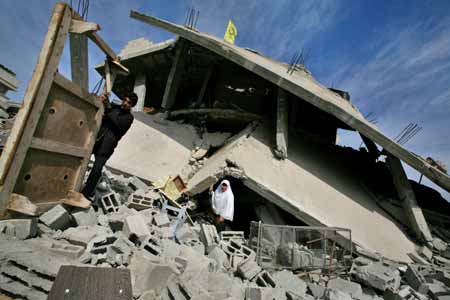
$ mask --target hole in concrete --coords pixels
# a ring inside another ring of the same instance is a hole
[[[31,175],[30,174],[26,174],[24,177],[25,182],[26,181],[29,181],[31,179]]]
[[[141,243],[137,235],[133,234],[132,233],[129,237],[129,240],[138,247],[142,244]]]
[[[56,110],[54,107],[52,107],[49,109],[49,113],[51,114],[55,114]]]
[[[63,178],[65,182],[67,180],[69,176],[67,174],[66,175],[65,174]]]
[[[79,127],[82,127],[84,125],[84,121],[80,120],[79,123]]]

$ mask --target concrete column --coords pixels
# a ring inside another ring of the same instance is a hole
[[[409,182],[400,160],[391,154],[388,154],[386,162],[391,172],[396,189],[406,215],[413,230],[418,239],[426,242],[433,240],[428,226],[421,209],[417,203],[414,192]]]
[[[287,159],[288,135],[288,109],[289,111],[288,104],[287,95],[285,91],[281,88],[278,89],[277,110],[276,133],[276,147],[275,154],[278,158],[283,159]]]
[[[180,38],[177,43],[176,50],[172,65],[167,81],[163,98],[162,103],[162,107],[167,110],[170,110],[173,105],[175,101],[179,85],[180,80],[183,74],[182,73],[183,67],[185,60],[187,42],[183,39]]]
[[[144,73],[140,73],[136,76],[134,86],[134,93],[136,93],[138,97],[138,101],[136,105],[133,109],[133,111],[143,111],[143,110],[145,104],[146,92],[146,74]]]

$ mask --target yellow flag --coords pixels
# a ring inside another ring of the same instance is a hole
[[[232,21],[230,19],[226,30],[226,31],[224,35],[224,40],[233,44],[234,44],[235,38],[237,35],[237,31],[236,27]]]

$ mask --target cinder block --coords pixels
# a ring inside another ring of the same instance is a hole
[[[202,224],[200,226],[200,239],[203,243],[204,244],[206,249],[206,253],[208,253],[219,243],[220,239],[216,228],[214,225]]]
[[[116,212],[119,210],[120,204],[119,195],[116,193],[110,193],[103,195],[100,200],[103,210],[106,213]]]
[[[400,275],[398,270],[391,267],[380,262],[376,262],[368,265],[358,266],[352,266],[351,274],[352,274],[356,281],[360,282],[381,291],[384,291],[389,288],[393,290],[397,290],[400,285]]]
[[[8,235],[16,237],[18,239],[22,240],[33,237],[37,234],[37,218],[31,218],[29,219],[13,219],[0,221],[0,231]]]
[[[75,211],[71,213],[73,218],[78,226],[89,226],[96,225],[98,221],[94,210],[92,207],[88,209],[78,209]]]
[[[286,270],[273,273],[272,277],[276,285],[276,287],[285,289],[288,292],[296,296],[297,298],[304,299],[306,294],[307,286],[305,282],[297,276],[292,273],[293,272]]]
[[[252,281],[254,281],[258,286],[263,287],[269,287],[274,288],[276,287],[276,283],[274,279],[272,277],[267,271],[264,270],[258,274]]]
[[[428,291],[428,288],[427,283],[425,278],[419,271],[417,267],[413,265],[409,265],[406,271],[404,276],[407,282],[412,288],[418,292],[423,294],[426,295]]]
[[[394,291],[390,289],[388,289],[384,292],[383,297],[386,300],[425,300],[429,299],[429,298],[416,292],[409,286],[405,286],[398,290],[399,291]]]
[[[285,300],[287,299],[286,294],[286,290],[279,288],[272,288],[252,287],[247,287],[245,291],[245,299],[248,300]]]
[[[135,236],[139,239],[143,239],[145,237],[150,235],[150,232],[145,220],[141,215],[136,214],[131,216],[126,217],[123,228],[123,233],[128,239],[131,235]]]
[[[261,267],[254,261],[249,259],[247,260],[246,260],[237,267],[237,273],[241,278],[250,280],[254,278],[257,274],[261,272]]]
[[[40,216],[39,220],[46,225],[51,228],[55,230],[63,230],[67,228],[71,225],[71,219],[69,214],[66,210],[62,205],[56,205],[56,206],[46,212]]]
[[[352,298],[355,298],[360,299],[362,295],[362,288],[360,284],[346,280],[343,279],[338,277],[339,278],[335,278],[328,281],[327,287],[336,289],[351,295]]]
[[[84,247],[80,246],[62,243],[53,242],[50,247],[49,250],[50,252],[64,256],[72,259],[76,259],[81,256],[84,251]]]
[[[170,224],[170,220],[167,215],[166,213],[161,213],[154,215],[153,220],[153,224],[160,227],[168,227]]]
[[[241,243],[245,240],[244,233],[243,231],[223,231],[221,232],[220,233],[220,239],[224,241],[228,241],[233,240],[236,242]]]
[[[352,298],[350,295],[350,294],[344,292],[337,289],[331,288],[327,288],[324,295],[324,299],[327,300],[352,300]]]
[[[61,237],[66,240],[73,244],[81,246],[86,247],[93,238],[99,234],[105,234],[106,232],[103,227],[97,226],[80,226],[78,227],[73,227],[69,228],[63,232]]]
[[[137,210],[143,210],[151,208],[153,208],[153,200],[150,198],[134,193],[129,196],[128,200],[127,205],[129,208],[133,208]]]
[[[150,237],[148,237],[142,242],[141,249],[146,251],[147,253],[152,255],[155,256],[160,256],[162,252],[162,249],[158,244],[154,238]]]
[[[239,256],[244,257],[245,260],[248,259],[254,260],[256,257],[256,253],[251,249],[244,245],[238,243],[232,240],[228,241],[220,241],[219,245],[224,251],[227,255],[231,256],[235,255]]]

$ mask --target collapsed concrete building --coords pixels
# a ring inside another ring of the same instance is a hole
[[[178,38],[155,44],[143,39],[132,41],[118,55],[96,34],[100,26],[85,21],[66,4],[57,4],[35,69],[0,162],[0,216],[6,221],[0,221],[0,292],[26,299],[58,299],[68,292],[58,280],[63,265],[84,266],[91,264],[114,269],[126,267],[131,269],[132,295],[139,299],[339,299],[378,299],[383,292],[385,299],[425,299],[427,294],[433,299],[444,299],[450,292],[448,284],[450,261],[449,203],[436,191],[407,178],[401,162],[406,163],[447,191],[450,187],[450,178],[442,167],[405,149],[383,134],[352,105],[349,93],[320,85],[303,65],[279,63],[253,50],[241,48],[187,26],[181,26],[132,11],[131,17],[173,32]],[[90,155],[103,112],[103,105],[87,90],[87,37],[107,55],[107,60],[95,68],[106,79],[105,91],[121,95],[133,89],[139,96],[134,123],[108,163],[110,170],[105,172],[96,194],[102,206],[98,212],[81,207],[76,199],[89,163]],[[208,202],[207,188],[224,178],[229,179],[236,197],[235,219],[230,232],[219,234],[203,220]],[[358,132],[366,147],[357,150],[336,145],[338,128]],[[67,36],[70,40],[72,81],[58,73],[57,68]],[[165,177],[179,175],[187,184],[173,200],[164,192]],[[336,245],[346,254],[339,257],[353,267],[344,275],[358,283],[331,277],[343,275],[333,268],[337,260]],[[284,262],[276,270],[264,269],[269,254]],[[330,252],[314,253],[314,242]],[[276,245],[275,239],[287,239],[286,245]],[[131,300],[131,288],[126,284],[125,294]],[[409,286],[399,286],[402,276]],[[309,232],[322,232],[317,239]],[[308,286],[299,277],[308,276]],[[295,274],[282,269],[305,272]]]
[[[236,200],[243,206],[265,207],[253,213],[254,218],[268,222],[286,224],[283,218],[270,218],[274,213],[263,213],[267,210],[288,212],[303,224],[314,226],[339,226],[351,229],[354,242],[360,247],[379,252],[393,259],[409,261],[408,254],[415,251],[417,241],[431,241],[431,227],[448,224],[449,219],[441,213],[449,210],[450,206],[435,190],[407,179],[400,161],[408,164],[448,191],[450,186],[450,179],[443,171],[419,156],[406,150],[383,134],[352,105],[349,93],[324,87],[318,83],[304,66],[287,64],[275,61],[251,49],[244,49],[194,29],[177,25],[132,11],[130,17],[175,33],[178,38],[155,44],[143,39],[130,42],[121,52],[121,63],[129,69],[131,76],[117,79],[114,89],[118,94],[133,90],[139,95],[140,100],[135,112],[136,120],[131,130],[108,163],[110,167],[153,181],[166,174],[182,174],[188,184],[190,196],[201,194],[212,184],[225,177],[232,178],[241,189]],[[337,129],[351,130],[359,133],[366,147],[358,150],[336,145]],[[231,136],[222,147],[223,139],[216,145],[211,145],[210,136],[219,135]],[[96,69],[102,74],[104,68],[99,64]]]

